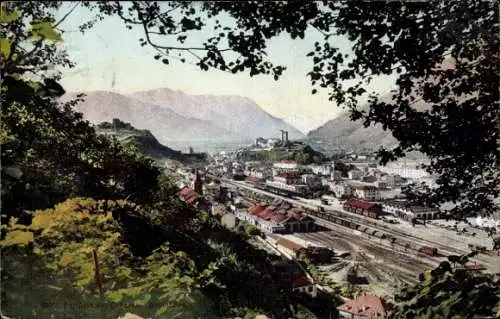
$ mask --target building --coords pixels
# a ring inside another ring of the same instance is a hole
[[[306,248],[292,241],[285,238],[280,238],[276,241],[276,245],[278,249],[279,250],[290,256],[294,258],[297,258],[300,251]]]
[[[180,198],[190,206],[192,206],[198,209],[203,211],[210,212],[211,210],[211,206],[209,202],[204,199],[206,198],[204,198],[192,188],[188,187],[183,187],[179,193]]]
[[[308,189],[308,185],[301,184],[302,180],[300,176],[297,172],[288,172],[282,172],[274,176],[273,181],[267,180],[266,185],[283,190],[299,194],[303,194],[307,193]]]
[[[332,183],[334,182],[330,183],[330,190],[334,193],[335,197],[339,198],[343,198],[350,197],[353,195],[354,189],[350,184],[344,183]]]
[[[362,171],[358,169],[356,169],[348,171],[348,179],[353,180],[360,180],[362,178],[363,174],[363,172]]]
[[[329,176],[332,172],[334,170],[334,166],[331,164],[329,164],[315,165],[312,164],[308,166],[313,174],[315,174],[323,176]]]
[[[330,175],[330,179],[333,181],[337,181],[342,180],[342,172],[337,170],[333,170]]]
[[[306,174],[302,175],[302,184],[306,185],[311,189],[318,189],[322,187],[321,177],[318,176],[313,174]]]
[[[396,216],[405,220],[410,221],[413,219],[422,219],[426,220],[438,218],[439,214],[438,209],[434,208],[430,208],[421,206],[412,205],[405,201],[392,201],[390,202],[386,202],[382,204],[382,208],[383,212]]]
[[[197,168],[195,174],[194,186],[194,190],[197,194],[202,195],[203,195],[203,182],[200,176],[199,171]]]
[[[381,199],[381,195],[379,190],[377,186],[367,184],[359,183],[350,183],[353,189],[353,193],[352,195],[357,198],[367,200],[379,200]]]
[[[349,212],[355,213],[361,215],[367,216],[373,218],[377,218],[381,215],[382,211],[381,206],[375,203],[367,201],[354,199],[349,199],[343,204],[343,209]]]
[[[339,312],[340,318],[365,319],[380,319],[387,318],[390,314],[390,307],[382,299],[375,295],[371,294],[363,294],[352,300],[348,301],[337,308]]]
[[[275,209],[264,204],[254,204],[246,211],[243,209],[236,210],[235,215],[238,219],[249,223],[268,233],[279,233],[302,232],[314,231],[315,227],[314,220],[305,214],[291,210],[285,211],[281,210],[277,212]]]
[[[308,276],[299,274],[293,274],[292,277],[292,291],[296,291],[297,292],[306,294],[314,298],[317,296],[317,288],[313,281]]]

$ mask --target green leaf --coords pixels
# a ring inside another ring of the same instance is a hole
[[[134,303],[134,305],[144,306],[145,305],[150,301],[151,297],[151,295],[149,294],[144,294],[143,298],[135,300]]]
[[[159,308],[155,313],[156,316],[161,316],[165,314],[168,310],[168,307],[167,306],[163,306]]]
[[[45,39],[58,42],[58,41],[62,41],[62,38],[60,34],[54,30],[54,28],[51,22],[41,21],[37,21],[32,24],[32,29],[31,31],[33,35],[33,40],[36,40]]]
[[[5,38],[1,38],[0,41],[0,55],[2,56],[6,59],[8,58],[11,52],[11,42],[10,40]]]
[[[0,23],[9,23],[18,19],[20,16],[19,12],[16,10],[9,12],[4,11],[2,7],[2,10],[0,10]]]
[[[107,298],[112,302],[119,303],[123,298],[123,294],[121,292],[117,291],[107,292]]]

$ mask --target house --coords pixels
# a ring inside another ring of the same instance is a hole
[[[326,164],[318,165],[310,164],[312,165],[308,165],[313,174],[321,175],[322,176],[326,176],[330,175],[333,169],[333,165],[331,164]]]
[[[375,203],[367,201],[354,199],[349,199],[344,203],[343,207],[346,211],[366,216],[373,218],[378,218],[381,214],[382,211],[381,206]]]
[[[363,294],[352,300],[348,301],[337,308],[339,312],[340,318],[365,319],[367,318],[372,319],[380,319],[387,318],[390,314],[390,309],[388,305],[382,299],[375,295],[371,294]]]
[[[184,187],[179,193],[180,198],[190,206],[192,206],[200,210],[208,212],[211,211],[211,206],[209,202],[204,199],[206,198],[204,198],[192,188],[188,187]]]
[[[308,189],[307,185],[301,184],[302,181],[300,175],[296,172],[289,171],[291,172],[282,172],[275,175],[272,181],[266,181],[266,185],[280,189],[301,194],[307,193]]]
[[[376,186],[368,184],[362,183],[355,183],[353,182],[349,184],[353,187],[353,193],[352,195],[357,198],[367,200],[379,200],[381,199],[381,195],[379,190]]]
[[[363,172],[362,171],[358,169],[356,169],[348,171],[348,179],[353,180],[360,180],[362,178],[363,174]]]
[[[302,293],[307,294],[314,298],[317,296],[317,288],[313,281],[307,276],[298,274],[293,274],[292,277],[292,291],[294,291]]]
[[[409,221],[416,218],[419,219],[424,219],[426,220],[438,218],[439,214],[438,209],[434,208],[430,208],[421,206],[412,205],[406,201],[392,201],[390,202],[385,202],[382,206],[382,211],[386,213],[391,214],[398,217],[403,219]]]
[[[340,198],[348,197],[352,196],[354,189],[351,185],[344,183],[330,183],[329,187],[332,192],[334,193],[335,197]]]
[[[292,241],[285,238],[280,238],[276,241],[276,245],[278,249],[279,250],[294,258],[298,258],[298,253],[306,247],[304,247]]]
[[[314,220],[310,217],[302,213],[291,210],[285,211],[278,211],[264,204],[254,204],[245,211],[243,209],[239,209],[235,212],[235,216],[239,219],[254,225],[264,231],[270,233],[278,233],[301,232],[313,231],[315,228]]]

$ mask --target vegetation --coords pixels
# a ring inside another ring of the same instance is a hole
[[[193,210],[178,200],[175,185],[151,161],[116,141],[100,135],[71,108],[78,100],[60,104],[56,101],[65,91],[57,82],[61,74],[51,71],[72,65],[59,45],[62,37],[51,13],[60,6],[60,2],[2,3],[0,14],[2,120],[0,130],[2,154],[2,228],[0,245],[2,249],[2,311],[15,317],[40,318],[71,316],[85,318],[114,318],[125,312],[164,318],[177,317],[232,317],[263,313],[290,318],[297,310],[287,285],[279,281],[274,263],[279,263],[246,242],[251,234],[232,233],[206,213]]]
[[[168,183],[151,161],[114,141],[97,134],[71,107],[79,100],[60,105],[56,101],[65,91],[58,83],[61,69],[74,66],[60,45],[62,35],[52,13],[62,2],[46,2],[3,2],[0,11],[0,66],[2,117],[0,132],[2,171],[2,219],[10,222],[2,227],[2,300],[2,309],[15,316],[40,318],[68,312],[66,301],[91,306],[69,312],[86,317],[115,317],[126,309],[147,316],[241,316],[263,312],[280,317],[292,317],[297,309],[286,287],[276,279],[278,261],[248,244],[244,235],[228,231],[208,215],[191,210],[173,197]],[[106,15],[120,16],[128,28],[139,25],[146,33],[140,45],[150,45],[158,51],[154,58],[166,64],[175,53],[183,61],[193,56],[202,70],[214,68],[233,73],[248,71],[250,75],[270,74],[277,80],[286,68],[267,60],[266,48],[268,40],[284,32],[294,38],[304,38],[308,29],[317,30],[324,38],[308,53],[314,66],[309,74],[315,94],[318,88],[329,90],[331,100],[349,109],[353,120],[363,120],[366,126],[377,123],[391,131],[400,144],[396,149],[379,151],[382,164],[413,151],[420,151],[432,161],[425,169],[439,177],[437,188],[407,188],[411,200],[434,206],[447,202],[456,203],[446,214],[451,218],[462,219],[478,212],[490,214],[499,210],[495,200],[500,194],[499,156],[498,41],[498,6],[493,2],[471,1],[447,2],[253,2],[249,3],[229,2],[136,2],[117,2],[84,2],[85,6],[96,9],[96,19],[81,26],[84,31]],[[422,283],[402,292],[396,311],[396,316],[408,318],[470,318],[474,314],[494,315],[497,311],[499,282],[494,276],[465,273],[445,263],[423,277]],[[359,108],[360,101],[368,97],[366,87],[376,76],[398,73],[392,101],[382,103],[372,94],[367,111]],[[215,35],[197,47],[184,45],[187,37],[199,30],[212,27]],[[336,47],[337,36],[348,37],[354,44],[351,53]],[[236,24],[221,25],[218,15],[230,15]],[[100,266],[99,281],[93,268],[94,250]],[[411,106],[421,102],[428,108],[417,110]],[[295,159],[306,164],[311,159],[305,156]],[[167,45],[157,41],[171,40]]]
[[[277,147],[270,150],[253,151],[251,150],[243,152],[239,154],[240,159],[246,161],[260,161],[267,162],[271,163],[283,160],[293,160],[300,164],[304,165],[313,164],[313,163],[318,164],[322,163],[326,159],[323,154],[312,149],[310,146],[306,145],[304,146],[302,145],[298,147]]]

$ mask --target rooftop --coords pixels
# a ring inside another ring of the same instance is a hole
[[[304,247],[294,242],[284,238],[281,238],[277,240],[276,244],[277,244],[293,251],[293,252],[297,252],[299,250],[304,248]]]
[[[344,203],[347,205],[352,206],[350,207],[360,208],[366,210],[368,210],[374,207],[375,205],[375,203],[367,201],[354,199],[349,199]]]
[[[339,311],[346,312],[351,314],[363,316],[369,318],[381,318],[387,315],[389,309],[382,299],[375,295],[371,294],[365,294],[360,296],[353,300],[347,302],[337,308]]]

